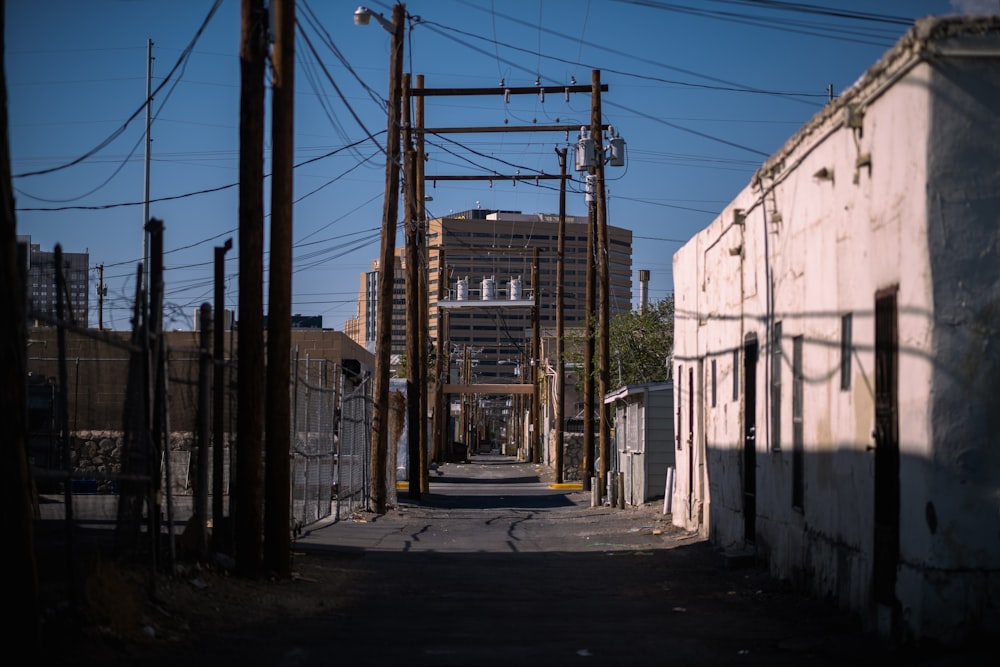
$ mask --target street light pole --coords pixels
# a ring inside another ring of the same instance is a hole
[[[370,482],[374,512],[381,514],[385,512],[387,501],[387,471],[389,396],[392,337],[392,317],[395,265],[394,261],[398,206],[400,157],[401,84],[403,64],[405,5],[397,2],[393,9],[393,18],[391,23],[365,7],[359,7],[354,14],[355,23],[365,25],[371,17],[392,34],[389,86],[385,191],[382,223],[377,302],[375,371],[373,394],[373,411]]]

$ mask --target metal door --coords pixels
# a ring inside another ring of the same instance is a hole
[[[751,544],[755,542],[756,492],[756,442],[755,438],[756,420],[756,366],[758,358],[759,345],[755,335],[749,335],[744,344],[744,436],[743,459],[743,494],[744,540]]]
[[[898,414],[898,366],[897,299],[896,289],[877,293],[875,307],[875,446],[875,477],[873,594],[877,603],[895,606],[896,573],[899,557],[899,528],[900,494]]]

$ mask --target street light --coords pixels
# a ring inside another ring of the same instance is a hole
[[[403,60],[405,5],[397,2],[393,9],[393,19],[391,23],[378,14],[361,5],[354,13],[354,22],[358,25],[367,25],[372,17],[385,29],[392,34],[391,63],[389,78],[388,116],[385,189],[381,238],[381,256],[379,266],[376,331],[376,356],[374,369],[372,443],[370,482],[376,513],[383,514],[386,509],[389,397],[392,336],[392,320],[395,242],[399,191],[401,88]]]
[[[357,25],[368,25],[373,16],[378,23],[390,33],[395,33],[394,25],[387,20],[380,14],[375,12],[364,6],[359,6],[354,13],[354,23]]]

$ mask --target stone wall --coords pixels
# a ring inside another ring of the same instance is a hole
[[[122,460],[123,434],[119,431],[80,431],[70,435],[71,464],[75,479],[73,488],[82,492],[112,493],[116,490],[116,481],[122,470]],[[195,433],[189,432],[173,432],[170,437],[169,450],[171,492],[181,496],[193,493],[193,481],[196,474],[196,458],[191,455],[197,451]],[[163,467],[163,488],[166,488],[167,470]],[[223,460],[229,461],[229,449],[227,444]],[[210,480],[212,459],[210,452],[209,471]]]
[[[563,480],[567,482],[582,481],[583,451],[583,433],[569,433],[563,432]],[[556,434],[554,430],[550,430],[548,440],[548,459],[551,463],[555,457],[555,446]]]

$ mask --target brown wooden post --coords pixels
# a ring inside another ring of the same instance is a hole
[[[565,298],[564,282],[565,266],[566,186],[567,164],[567,149],[558,150],[561,180],[560,185],[558,237],[557,244],[556,286],[556,395],[554,409],[555,433],[555,442],[554,471],[557,484],[564,482],[564,466],[565,380],[564,306]]]
[[[597,338],[599,367],[598,376],[598,393],[595,404],[599,414],[599,453],[600,463],[598,474],[601,497],[604,493],[610,468],[610,429],[609,410],[603,399],[610,391],[610,333],[609,250],[604,181],[604,152],[603,147],[600,71],[595,69],[592,73],[592,113],[591,132],[595,149],[594,171],[596,176],[594,197],[596,213],[598,294],[598,333]]]
[[[290,400],[292,280],[291,273],[293,168],[294,154],[294,72],[295,0],[273,0],[270,4],[274,13],[276,37],[272,52],[273,73],[272,90],[272,158],[271,223],[267,347],[267,378],[265,466],[265,563],[270,571],[282,577],[291,575],[291,481],[291,432]]]
[[[213,331],[213,347],[214,367],[212,425],[213,431],[213,456],[212,479],[213,498],[212,515],[213,519],[212,538],[212,547],[217,553],[229,548],[231,524],[226,520],[224,498],[226,493],[224,469],[225,463],[225,407],[228,388],[226,384],[225,343],[225,255],[232,247],[232,239],[227,239],[223,246],[215,248],[214,281],[215,321]]]
[[[404,74],[402,80],[403,99],[402,108],[402,118],[404,161],[404,220],[405,260],[406,322],[405,330],[407,367],[406,406],[408,445],[408,491],[410,500],[419,500],[421,493],[421,442],[420,433],[423,429],[423,421],[420,415],[420,395],[425,390],[420,385],[420,368],[425,361],[420,346],[419,323],[421,309],[419,305],[419,249],[417,244],[416,157],[413,147],[409,108],[410,74]]]
[[[387,496],[389,409],[389,391],[391,364],[395,245],[397,225],[400,158],[401,80],[402,76],[405,20],[405,4],[397,3],[393,9],[392,56],[389,75],[389,89],[385,189],[382,226],[377,308],[375,372],[373,394],[372,444],[370,478],[371,495],[374,511],[380,515],[386,512]]]
[[[584,400],[583,421],[582,482],[584,490],[591,490],[593,470],[594,432],[593,424],[594,402],[593,362],[595,345],[594,332],[596,300],[595,289],[596,277],[595,273],[596,217],[595,207],[591,193],[587,194],[592,197],[588,204],[588,221],[586,279],[586,308],[584,361],[580,379],[583,385],[583,396]]]
[[[448,312],[439,305],[436,314],[437,330],[436,349],[437,359],[435,375],[434,443],[433,460],[440,463],[445,461],[448,450],[447,438],[450,415],[450,400],[443,392],[443,385],[450,382],[450,345],[448,341]],[[438,302],[447,294],[447,272],[445,268],[445,248],[438,248]]]
[[[538,464],[542,461],[541,449],[544,444],[544,439],[541,434],[539,381],[541,376],[540,343],[540,292],[538,266],[539,268],[539,250],[537,246],[533,248],[533,263],[531,269],[531,277],[534,299],[532,310],[533,333],[532,337],[530,369],[533,387],[531,401],[531,416],[532,432],[531,436],[532,462]]]
[[[211,348],[213,329],[211,305],[206,302],[201,304],[199,312],[199,321],[201,329],[199,337],[199,356],[198,397],[196,418],[197,430],[197,478],[194,513],[191,522],[197,557],[205,561],[208,555],[208,524],[209,462],[211,410],[212,355]]]
[[[34,513],[36,502],[28,455],[28,402],[26,384],[27,371],[26,294],[25,282],[27,245],[19,249],[10,163],[7,92],[5,77],[5,2],[0,0],[0,312],[4,313],[0,327],[0,385],[0,417],[4,426],[4,444],[0,457],[3,516],[2,528],[6,537],[7,567],[18,575],[9,577],[5,594],[7,604],[17,611],[6,618],[8,636],[19,638],[31,651],[40,635],[41,617],[38,594],[39,588],[35,555],[35,532]]]
[[[429,396],[430,389],[427,358],[429,351],[429,257],[426,240],[427,230],[427,219],[425,202],[424,161],[424,98],[420,96],[415,98],[414,122],[416,129],[415,183],[417,222],[416,242],[419,250],[418,257],[420,261],[417,286],[419,311],[419,346],[421,363],[418,367],[419,406],[420,426],[419,432],[420,448],[421,492],[429,492],[429,436],[427,426],[427,417],[431,403]],[[416,75],[416,88],[423,88],[424,75]]]
[[[264,355],[262,301],[263,294],[263,182],[264,88],[266,19],[262,0],[241,0],[241,102],[240,106],[239,223],[238,402],[236,471],[232,497],[235,523],[234,548],[237,571],[244,575],[258,575],[262,569],[262,488],[263,476],[262,465],[264,418]]]

